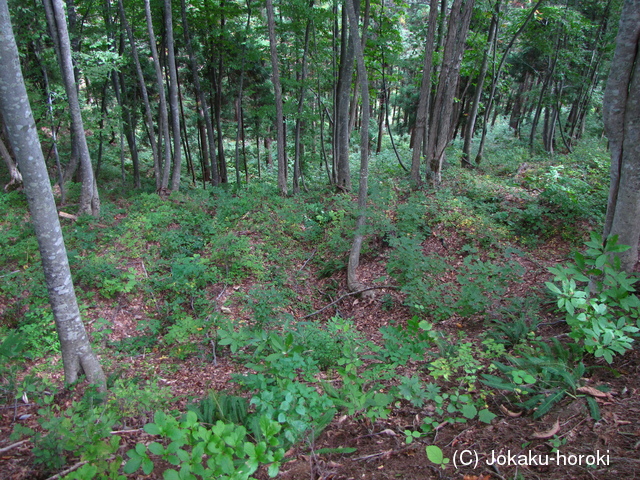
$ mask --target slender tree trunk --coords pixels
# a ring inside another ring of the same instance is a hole
[[[476,88],[472,104],[465,127],[463,152],[461,162],[463,166],[471,165],[470,160],[472,143],[475,130],[477,116],[484,87],[485,80],[488,69],[489,60],[494,50],[497,37],[498,24],[500,15],[501,4],[501,0],[497,0],[494,9],[491,21],[487,43],[488,47],[484,54],[480,70],[476,84]]]
[[[156,75],[156,84],[159,95],[159,121],[160,125],[158,130],[162,132],[162,137],[164,141],[164,159],[161,166],[160,179],[160,191],[164,191],[168,189],[169,178],[171,163],[171,140],[168,117],[166,97],[163,76],[156,44],[156,39],[153,28],[153,23],[150,5],[150,0],[145,0],[145,13],[150,46],[153,61]],[[161,151],[159,146],[157,151]],[[162,158],[159,153],[159,159]]]
[[[68,99],[71,119],[72,141],[80,162],[81,170],[82,186],[80,200],[79,213],[99,216],[100,210],[100,201],[94,175],[85,134],[79,101],[77,87],[75,81],[68,30],[62,0],[44,0],[44,4],[52,14],[47,17],[55,22],[48,27],[57,38],[59,58],[65,89]]]
[[[545,0],[539,0],[532,8],[522,24],[511,39],[502,56],[498,68],[494,71],[491,89],[485,112],[482,131],[481,138],[477,154],[475,160],[476,164],[480,164],[483,157],[484,148],[488,127],[488,123],[492,110],[497,87],[503,70],[503,67],[512,47],[517,39],[525,28],[528,23],[537,11],[540,6]]]
[[[125,30],[128,38],[135,67],[139,86],[142,96],[145,114],[145,121],[147,129],[147,133],[151,147],[153,160],[156,189],[160,189],[161,185],[161,171],[160,167],[161,163],[155,133],[153,116],[146,86],[146,83],[140,61],[133,31],[127,20],[122,0],[118,0],[119,12],[121,23]]]
[[[349,19],[349,27],[353,41],[363,106],[362,111],[362,125],[360,129],[360,175],[358,195],[358,215],[356,221],[356,228],[348,262],[347,277],[348,289],[353,292],[362,290],[365,286],[358,280],[357,269],[359,262],[361,249],[364,238],[364,230],[366,218],[368,179],[369,145],[369,130],[370,106],[368,77],[364,61],[364,56],[358,30],[358,18],[355,7],[351,0],[346,0],[345,5]]]
[[[9,172],[10,178],[10,182],[4,186],[4,190],[7,191],[14,185],[18,185],[22,184],[23,180],[22,176],[11,156],[1,137],[0,138],[0,153],[7,168]]]
[[[204,124],[206,132],[206,144],[203,142],[203,152],[208,153],[208,159],[212,175],[211,180],[213,185],[216,186],[220,183],[220,179],[216,156],[215,135],[211,117],[209,111],[209,107],[204,95],[204,92],[201,86],[197,65],[193,48],[192,40],[186,13],[186,5],[185,0],[181,0],[181,12],[182,16],[183,32],[187,48],[198,108],[199,117]]]
[[[299,182],[301,175],[301,162],[302,150],[301,141],[303,120],[302,119],[304,103],[304,99],[306,94],[307,61],[311,23],[311,19],[308,19],[305,31],[304,45],[302,63],[302,69],[300,81],[301,83],[298,101],[297,115],[295,128],[294,141],[295,148],[294,159],[293,188],[294,195],[300,192]],[[310,0],[309,5],[309,9],[313,9],[314,0]]]
[[[287,167],[285,155],[286,142],[283,110],[282,89],[280,81],[278,61],[277,42],[275,27],[274,11],[273,7],[272,0],[266,0],[267,17],[272,69],[272,82],[274,87],[276,112],[277,150],[278,172],[278,187],[282,195],[287,195]]]
[[[104,390],[106,381],[103,371],[91,348],[90,342],[81,319],[69,268],[68,259],[49,178],[20,67],[20,62],[11,24],[6,0],[0,0],[0,66],[0,111],[6,122],[10,142],[17,157],[18,164],[23,176],[26,195],[41,255],[45,279],[60,341],[66,383],[74,383],[83,372],[89,381]]]
[[[171,123],[173,138],[173,168],[171,184],[171,190],[175,192],[179,190],[180,185],[182,156],[181,155],[181,135],[178,90],[178,78],[175,54],[175,45],[173,32],[172,9],[172,0],[164,0],[164,11],[167,57],[169,76],[169,99],[171,115]]]

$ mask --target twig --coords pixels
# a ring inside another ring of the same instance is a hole
[[[59,479],[76,470],[84,465],[88,463],[88,461],[82,461],[57,474],[46,479],[47,480],[55,480]]]
[[[0,276],[0,278],[3,278],[7,276],[12,275],[16,273],[19,273],[20,271],[21,270],[16,270]]]
[[[343,295],[334,301],[324,307],[301,318],[303,320],[319,313],[336,304],[345,298],[350,296],[357,295],[364,292],[377,289],[387,289],[385,288],[393,289],[397,289],[401,287],[390,285],[385,285],[383,286],[378,286],[365,288],[355,292],[351,292]]]
[[[299,269],[297,273],[298,273],[304,269],[308,263],[313,257],[317,252],[317,248],[315,248],[310,257],[304,262],[303,266]]]
[[[13,448],[23,444],[29,441],[30,440],[26,439],[21,441],[20,441],[10,445],[6,447],[0,448],[0,453],[7,451]]]
[[[132,433],[138,432],[143,430],[142,428],[138,428],[136,429],[132,429],[122,430],[112,431],[109,433],[113,435],[117,434]]]

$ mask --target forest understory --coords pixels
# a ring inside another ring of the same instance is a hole
[[[127,192],[115,183],[98,219],[87,216],[62,221],[83,318],[108,378],[106,394],[81,383],[65,389],[58,344],[22,192],[0,195],[2,220],[2,388],[0,476],[4,479],[103,478],[187,478],[170,474],[226,455],[200,452],[196,432],[199,426],[226,425],[229,463],[208,466],[233,478],[245,478],[241,466],[255,453],[255,478],[310,479],[593,479],[636,478],[640,445],[639,352],[633,348],[608,360],[574,339],[549,283],[560,273],[548,270],[573,262],[593,233],[598,231],[606,192],[607,152],[599,140],[586,141],[570,155],[531,155],[515,138],[493,138],[486,163],[474,171],[448,164],[441,188],[412,190],[389,152],[373,157],[365,246],[358,271],[359,280],[371,290],[353,296],[346,288],[345,268],[355,220],[353,196],[316,186],[298,196],[282,197],[268,179],[258,179],[240,188],[186,189],[165,199],[151,192]],[[238,449],[227,433],[247,444],[265,444],[262,458],[250,447]],[[578,465],[555,465],[559,454]],[[489,465],[499,454],[512,463]],[[456,144],[448,153],[456,159]]]

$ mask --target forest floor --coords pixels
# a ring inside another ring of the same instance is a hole
[[[432,437],[406,444],[404,430],[417,430],[425,411],[403,401],[396,404],[388,418],[371,421],[366,417],[338,415],[313,443],[307,442],[290,449],[278,477],[283,480],[432,479],[488,480],[493,479],[638,479],[640,462],[640,351],[634,350],[619,358],[611,367],[593,359],[594,372],[587,385],[608,387],[606,394],[597,399],[603,418],[597,422],[591,419],[584,403],[571,401],[560,403],[543,419],[535,420],[526,415],[516,415],[505,407],[510,401],[497,395],[487,399],[488,406],[499,415],[490,425],[475,420],[457,424],[443,424]],[[183,411],[188,398],[204,397],[210,389],[221,391],[228,387],[232,374],[247,370],[224,351],[218,353],[216,364],[195,357],[184,360],[168,357],[162,349],[154,349],[127,359],[127,369],[119,373],[131,378],[156,379],[160,385],[170,387],[172,400],[168,408]],[[319,320],[328,319],[338,311],[344,318],[351,318],[366,340],[381,343],[380,327],[407,321],[412,315],[403,305],[403,295],[394,290],[379,289],[369,298],[348,297],[317,315]],[[112,342],[136,335],[137,322],[146,309],[144,302],[132,296],[122,296],[116,305],[106,302],[87,311],[86,320],[90,326],[97,318],[108,316],[114,320],[108,340]],[[523,263],[526,270],[525,281],[513,287],[525,291],[536,288],[549,275],[545,268],[563,261],[572,247],[554,238],[537,247]],[[0,453],[0,479],[11,480],[46,478],[33,463],[30,441]],[[38,406],[19,400],[3,408],[0,423],[0,437],[4,444],[17,421],[37,429]],[[454,335],[462,328],[471,342],[478,341],[485,328],[482,321],[472,322],[453,317],[438,326]],[[138,442],[149,442],[149,436],[138,427],[148,419],[137,418],[119,432],[123,440],[120,451],[123,455]],[[367,284],[384,273],[385,251],[364,259],[359,269],[360,278]],[[445,249],[439,239],[446,235],[448,250],[460,251],[463,241],[452,230],[435,234],[422,245],[432,252]],[[429,462],[424,446],[434,443],[443,446],[444,454],[462,464],[443,469]],[[329,282],[346,283],[342,273],[320,280],[312,272],[298,293],[304,296],[324,289]],[[564,324],[540,326],[537,333],[546,338],[561,337],[567,332]],[[55,400],[62,408],[81,397],[81,388],[73,393],[63,393]],[[30,369],[45,363],[61,371],[59,355],[38,360]],[[404,367],[397,367],[398,376],[414,374],[419,368],[417,362],[410,362]],[[350,455],[315,452],[354,447],[357,451]],[[392,295],[396,308],[385,309],[381,300],[386,295]],[[157,470],[150,475],[136,474],[127,478],[144,479],[162,478]],[[231,303],[228,315],[242,317],[242,309]],[[248,288],[253,279],[248,279],[244,284],[231,287],[231,291]],[[588,465],[588,456],[594,456],[600,465]],[[552,437],[557,443],[557,454],[549,441]],[[62,386],[61,372],[53,381]],[[263,470],[257,474],[260,479],[269,478]],[[299,319],[304,312],[291,311]],[[315,308],[325,307],[317,300]],[[499,463],[490,466],[495,456]],[[341,289],[336,296],[348,293]],[[122,361],[114,357],[113,364]]]
[[[343,253],[350,242],[352,224],[344,212],[351,199],[337,196],[300,206],[277,202],[271,190],[259,189],[248,207],[240,196],[219,197],[214,210],[185,198],[158,200],[151,194],[132,201],[114,198],[110,213],[98,222],[65,222],[76,264],[84,320],[106,372],[119,416],[111,434],[121,436],[117,454],[127,461],[127,453],[139,443],[149,444],[154,438],[143,429],[157,410],[185,412],[186,407],[213,392],[231,392],[251,399],[252,391],[239,388],[236,376],[250,374],[264,358],[224,345],[218,336],[197,336],[202,327],[191,323],[202,308],[240,329],[263,317],[278,315],[291,320],[267,325],[274,333],[311,322],[324,328],[334,318],[348,319],[356,334],[352,349],[379,347],[390,364],[384,375],[359,386],[361,394],[374,384],[366,403],[344,390],[341,405],[361,405],[357,408],[340,408],[318,437],[308,434],[287,450],[277,478],[284,480],[432,479],[473,480],[585,479],[612,480],[640,478],[640,351],[636,349],[615,357],[612,365],[589,354],[558,364],[569,385],[547,413],[536,418],[536,407],[522,408],[528,392],[487,387],[479,380],[482,373],[497,373],[482,346],[501,319],[512,334],[518,324],[526,328],[498,359],[543,355],[536,342],[555,340],[558,348],[570,351],[569,330],[544,284],[553,277],[547,269],[565,263],[588,236],[589,224],[579,218],[556,230],[554,210],[539,202],[534,210],[523,202],[537,202],[539,190],[488,185],[488,178],[461,170],[447,188],[464,181],[465,203],[446,189],[419,198],[420,215],[408,207],[413,198],[394,186],[399,202],[373,203],[375,221],[388,221],[387,231],[371,233],[357,273],[363,284],[377,287],[360,296],[347,295]],[[73,428],[58,425],[54,445],[46,445],[42,420],[45,408],[60,413],[81,403],[89,391],[84,383],[64,390],[60,354],[50,352],[19,364],[17,398],[0,407],[0,480],[51,480],[62,478],[81,461],[74,453],[58,448],[67,461],[55,470],[42,467],[42,448],[54,451]],[[24,286],[6,287],[0,296],[0,311],[9,325],[11,316],[25,316],[33,287],[27,287],[32,266],[22,268],[16,259],[2,267],[12,274],[25,270]],[[446,342],[430,344],[415,356],[415,349],[398,360],[398,352],[418,337],[402,329],[418,318],[430,320]],[[495,228],[498,223],[483,223],[488,210],[508,213],[499,224],[539,230],[523,215],[536,214],[551,226],[533,242]],[[335,365],[304,378],[320,395],[329,386],[344,383]],[[437,403],[425,391],[429,384],[441,393],[465,391],[475,402],[470,414],[452,400]],[[432,278],[428,287],[411,285],[391,264],[410,270],[425,257],[422,273]],[[402,240],[413,236],[416,222],[430,226],[420,238],[416,258],[401,258]],[[185,324],[186,334],[165,325],[159,334],[147,334],[160,313],[177,325]],[[152,474],[130,473],[128,479],[160,479],[169,465],[158,459]],[[200,242],[227,220],[232,227],[220,241]],[[18,425],[41,432],[22,441],[10,437]],[[483,280],[476,304],[462,302],[461,296]],[[383,357],[365,354],[357,372],[365,372]],[[459,359],[469,358],[474,367],[472,388],[464,390],[469,373]],[[445,457],[438,463],[427,457],[427,447],[437,445]],[[201,265],[218,269],[224,281],[209,281]],[[540,385],[546,370],[511,370],[513,376],[534,373]],[[427,307],[420,310],[407,296],[419,294]],[[375,396],[393,393],[393,401],[377,405]],[[46,380],[45,387],[27,387],[34,377]],[[540,389],[541,399],[553,397],[558,389]],[[485,407],[491,414],[489,421],[480,421],[478,411]],[[265,465],[253,475],[260,480],[269,479]],[[187,216],[178,218],[182,211],[201,214],[186,224]],[[449,372],[441,375],[435,366],[440,356],[447,361],[439,366]],[[450,406],[455,422],[437,408]],[[394,345],[387,336],[393,327],[399,341]],[[509,179],[515,178],[519,164],[512,165]],[[456,307],[444,300],[452,291]],[[191,249],[188,256],[168,250]],[[517,214],[527,221],[513,226]],[[435,419],[432,428],[423,427],[427,419]],[[459,305],[473,313],[458,314]],[[308,236],[314,227],[322,237]],[[14,241],[27,235],[12,233]],[[56,396],[43,402],[50,390]],[[469,204],[482,213],[471,214]],[[180,270],[187,280],[179,284]],[[407,390],[416,377],[420,383]],[[42,329],[43,339],[52,327]]]

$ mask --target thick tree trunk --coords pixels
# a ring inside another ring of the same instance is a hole
[[[443,60],[439,77],[438,87],[435,99],[428,137],[427,164],[427,177],[435,187],[441,183],[441,172],[445,154],[445,149],[451,138],[451,120],[455,93],[458,85],[461,62],[475,0],[455,0],[451,10],[443,53]]]
[[[629,272],[633,270],[638,259],[638,244],[640,237],[640,0],[626,0],[623,7],[614,55],[604,97],[604,120],[611,153],[611,183],[604,232],[604,236],[618,235],[618,243],[632,246],[625,252],[619,253],[622,268]]]
[[[348,34],[348,24],[346,6],[343,11],[342,22],[342,38],[338,80],[336,89],[335,110],[334,116],[335,120],[335,149],[337,181],[336,185],[340,191],[347,191],[351,190],[351,180],[349,158],[349,149],[350,131],[349,102],[351,82],[353,75],[354,53],[354,43],[352,35]]]
[[[0,110],[6,122],[9,138],[23,176],[26,194],[42,260],[46,283],[60,341],[66,383],[76,382],[80,374],[86,374],[88,381],[105,388],[105,376],[99,363],[93,352],[81,318],[70,273],[68,260],[49,179],[34,120],[20,68],[20,62],[11,24],[6,0],[0,0],[0,63],[3,67],[0,71]]]
[[[426,130],[427,118],[430,109],[431,87],[431,77],[433,62],[434,43],[437,24],[438,11],[437,2],[431,2],[429,18],[429,24],[427,32],[426,46],[421,87],[414,131],[412,147],[411,181],[416,186],[421,183],[420,169],[421,157]]]

